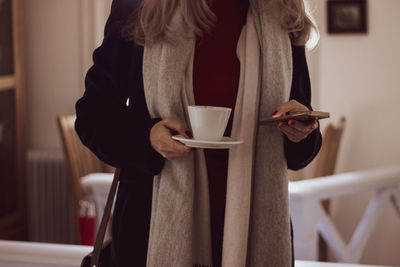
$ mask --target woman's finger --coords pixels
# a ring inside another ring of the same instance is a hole
[[[286,125],[282,127],[287,132],[291,133],[291,134],[300,137],[298,138],[303,138],[307,137],[308,133],[303,132],[298,130],[297,129],[292,127],[293,126]]]
[[[174,153],[182,153],[180,154],[191,152],[190,147],[188,147],[180,142],[174,140],[170,137],[165,137],[164,142],[164,147],[162,148],[163,152]]]
[[[295,129],[308,135],[310,133],[318,127],[318,124],[316,120],[310,123],[304,123],[300,121],[294,120],[289,120],[288,123],[289,126]]]
[[[190,148],[186,146],[179,142],[172,139],[172,132],[178,130],[182,132],[182,129],[185,129],[185,126],[173,119],[169,118],[156,123],[153,127],[150,132],[150,141],[153,148],[161,155],[166,158],[172,158],[168,155],[173,154],[173,157],[182,156],[190,152]]]
[[[171,160],[184,157],[184,156],[188,154],[189,153],[166,153],[163,155],[166,159]],[[193,151],[195,150],[190,150]]]
[[[189,152],[190,148],[179,142],[172,139],[172,136],[169,129],[164,126],[162,126],[163,128],[158,131],[159,136],[156,142],[156,149],[161,153],[159,154],[166,153],[182,153]]]
[[[295,112],[307,111],[309,110],[307,107],[295,100],[291,100],[289,101],[284,103],[278,106],[276,110],[272,115],[273,118],[278,117],[288,112],[292,113]]]
[[[284,128],[279,129],[286,135],[289,140],[296,143],[301,141],[301,139],[297,136],[291,133],[291,132]]]
[[[170,117],[169,117],[165,119],[164,118],[163,123],[166,127],[174,132],[183,136],[186,138],[190,138],[192,137],[186,126],[182,123]]]
[[[304,139],[309,135],[296,129],[286,124],[285,125],[279,126],[279,129],[286,134],[291,141],[298,142]]]

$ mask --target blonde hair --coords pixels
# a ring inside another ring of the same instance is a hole
[[[319,37],[318,29],[316,24],[313,18],[310,13],[309,9],[304,0],[277,0],[280,6],[281,12],[281,24],[289,33],[292,43],[296,45],[306,45],[312,36],[314,40],[311,40],[310,47],[315,46],[318,41]]]
[[[145,43],[149,44],[161,41],[173,42],[174,38],[174,32],[171,26],[172,17],[177,7],[181,10],[184,22],[192,28],[197,36],[202,36],[205,32],[209,32],[215,24],[216,20],[215,14],[211,11],[210,6],[213,0],[143,0],[137,14],[130,19],[123,29],[123,34],[127,39],[132,40],[141,45]],[[292,43],[296,45],[305,45],[310,37],[311,31],[314,29],[317,33],[317,28],[311,17],[308,13],[303,0],[269,0],[277,4],[281,13],[281,24],[289,33]]]

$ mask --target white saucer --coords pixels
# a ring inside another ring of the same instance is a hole
[[[232,138],[224,136],[221,141],[209,141],[201,140],[189,139],[184,137],[180,135],[179,135],[172,136],[173,139],[181,142],[187,146],[196,148],[217,149],[224,149],[229,148],[233,146],[238,145],[243,143],[243,141],[233,140]]]

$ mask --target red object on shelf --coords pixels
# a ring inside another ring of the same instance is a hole
[[[79,224],[80,244],[83,245],[94,245],[95,238],[96,224],[96,219],[95,208],[94,203],[93,203],[89,201],[80,201],[80,209]]]
[[[94,217],[80,217],[79,220],[79,227],[80,235],[81,245],[94,245],[95,232],[95,228],[96,218]]]

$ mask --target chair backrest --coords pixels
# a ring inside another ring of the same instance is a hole
[[[58,123],[60,130],[69,173],[72,183],[74,194],[74,198],[78,200],[82,198],[82,194],[81,190],[80,181],[81,177],[94,172],[103,172],[103,163],[87,148],[82,144],[78,136],[75,131],[74,126],[75,121],[76,117],[77,116],[73,115],[68,116],[58,116]]]
[[[335,174],[334,173],[339,149],[342,135],[345,127],[346,121],[345,117],[340,117],[338,125],[331,124],[333,123],[328,124],[324,131],[321,149],[316,159],[316,164],[315,162],[313,173],[311,178],[321,177]],[[318,245],[318,261],[328,261],[328,247],[325,241],[319,236]],[[331,201],[327,200],[322,201],[322,205],[325,211],[329,214],[330,212],[330,202]]]
[[[72,202],[74,213],[74,219],[76,222],[79,217],[79,201],[84,198],[80,181],[82,177],[88,174],[98,172],[113,172],[115,169],[99,160],[89,149],[82,144],[75,130],[74,124],[76,117],[74,114],[69,116],[58,116],[58,123],[62,139],[70,179],[70,183],[72,190]],[[79,240],[79,232],[75,233],[77,240]]]
[[[315,168],[313,173],[313,177],[320,177],[334,174],[341,138],[345,127],[346,121],[345,117],[341,117],[337,126],[333,125],[332,123],[328,125],[325,129],[323,136],[322,146],[318,156],[316,162]]]

